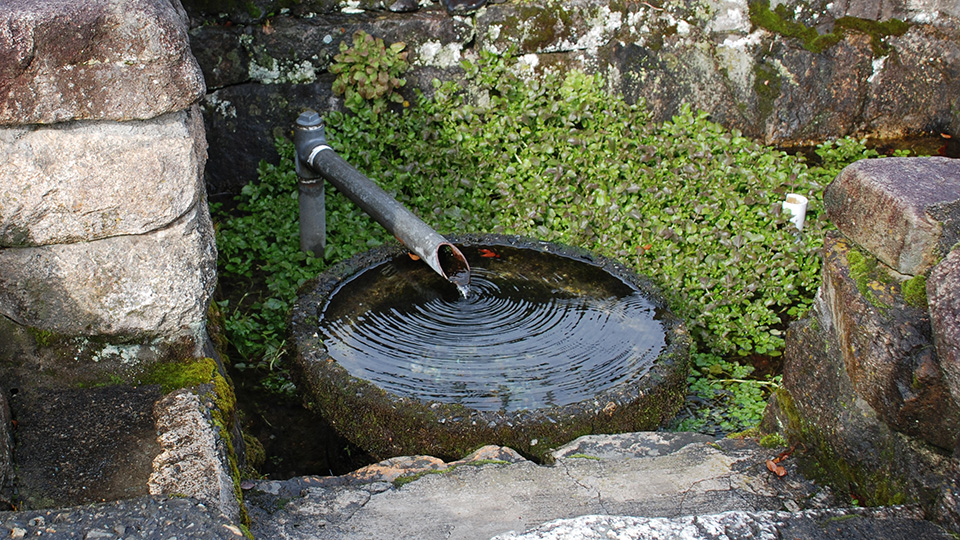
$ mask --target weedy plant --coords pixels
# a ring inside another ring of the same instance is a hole
[[[463,62],[469,88],[435,81],[431,98],[418,93],[411,108],[386,109],[377,97],[351,101],[351,113],[328,113],[326,120],[329,143],[345,158],[440,232],[494,232],[527,235],[583,247],[620,260],[654,279],[695,336],[700,353],[695,356],[692,387],[703,403],[684,428],[739,430],[754,424],[773,380],[748,382],[749,369],[735,359],[747,355],[780,355],[785,323],[808,310],[820,278],[819,250],[828,221],[822,216],[821,191],[845,164],[869,155],[861,142],[846,140],[821,146],[822,165],[812,168],[801,158],[766,147],[710,121],[707,115],[685,105],[671,121],[655,125],[642,104],[630,104],[609,92],[604,77],[581,72],[525,74],[510,57],[483,53],[477,63]],[[226,301],[227,328],[243,359],[241,366],[265,370],[270,387],[290,389],[282,370],[286,314],[299,284],[331,263],[388,240],[388,234],[332,188],[327,191],[328,246],[322,260],[298,252],[296,184],[290,143],[280,142],[280,165],[261,164],[259,181],[244,187],[236,215],[221,215],[218,236],[222,275],[252,288],[247,299]],[[798,232],[779,208],[787,192],[803,193],[810,200],[805,228]],[[353,43],[397,53],[363,37]],[[340,65],[359,65],[345,50]],[[731,411],[716,417],[718,407]]]
[[[395,43],[387,47],[381,38],[375,38],[363,31],[358,31],[353,34],[352,47],[341,42],[340,53],[334,56],[334,63],[329,67],[330,72],[338,75],[332,86],[334,94],[344,96],[346,106],[352,110],[362,107],[364,102],[369,102],[371,108],[374,113],[379,113],[386,109],[388,102],[403,103],[403,96],[397,91],[407,83],[401,76],[407,69],[405,44],[401,42]]]

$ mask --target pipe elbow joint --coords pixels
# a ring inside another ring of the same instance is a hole
[[[312,171],[313,167],[312,159],[318,150],[329,147],[326,140],[323,120],[317,112],[312,110],[306,110],[297,118],[294,134],[294,145],[298,164],[303,164],[308,166]]]

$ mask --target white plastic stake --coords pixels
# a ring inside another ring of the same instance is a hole
[[[791,193],[786,195],[786,199],[782,204],[782,210],[790,212],[790,221],[795,225],[798,230],[802,230],[804,224],[808,200],[805,196],[797,194]]]

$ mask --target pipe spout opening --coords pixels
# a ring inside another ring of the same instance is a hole
[[[456,286],[466,296],[469,289],[470,273],[470,268],[468,263],[461,251],[452,244],[448,243],[443,243],[438,245],[437,252],[437,259],[441,275]]]

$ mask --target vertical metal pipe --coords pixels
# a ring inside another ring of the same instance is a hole
[[[319,140],[325,141],[322,120],[316,112],[308,111],[298,118],[295,134],[295,144],[297,148],[295,155],[295,165],[298,178],[299,226],[301,250],[312,254],[317,257],[324,257],[326,236],[324,181],[322,176],[304,163],[301,159],[300,146],[310,145]]]

